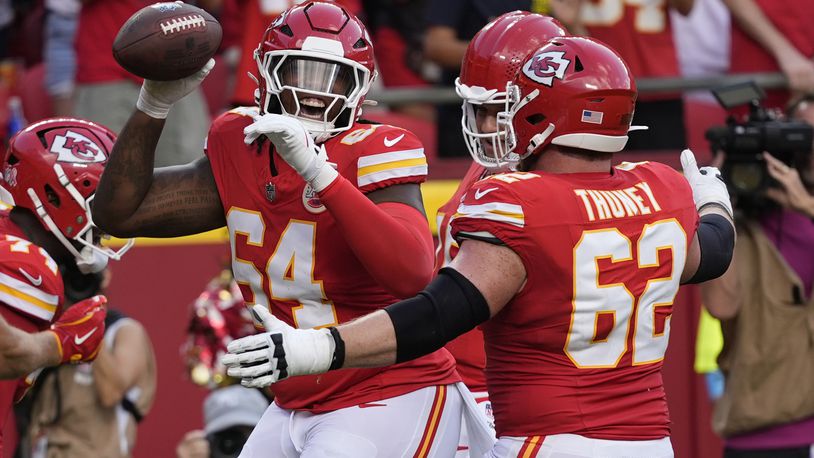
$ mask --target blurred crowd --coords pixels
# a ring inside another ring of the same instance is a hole
[[[699,77],[731,73],[784,72],[795,94],[814,91],[814,34],[808,26],[814,15],[806,1],[776,2],[761,0],[661,0],[645,2],[614,0],[525,0],[501,1],[479,0],[337,0],[368,24],[375,46],[379,75],[375,89],[400,88],[453,87],[469,39],[491,19],[511,10],[526,10],[555,17],[573,34],[589,35],[604,41],[621,53],[637,78]],[[110,50],[119,26],[149,0],[107,2],[98,0],[2,0],[0,6],[0,125],[6,126],[0,134],[6,140],[25,123],[53,115],[74,115],[99,122],[119,132],[138,94],[140,80],[117,65]],[[175,106],[158,148],[159,166],[186,162],[201,155],[201,146],[211,118],[229,107],[254,104],[256,64],[253,53],[264,30],[279,12],[300,1],[290,0],[191,0],[217,17],[223,26],[223,42],[217,57],[218,64],[201,89]],[[688,104],[679,90],[640,94],[634,124],[649,126],[649,134],[632,136],[628,150],[677,150],[687,145],[693,109],[705,113],[705,105]],[[444,157],[466,157],[466,149],[460,134],[460,103],[436,104],[426,97],[406,100],[387,107],[369,109],[373,119],[407,119],[427,146],[429,154]],[[785,108],[791,95],[786,91],[770,91],[766,102],[769,107]],[[715,107],[709,95],[695,98]]]

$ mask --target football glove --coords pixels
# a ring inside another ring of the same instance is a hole
[[[695,157],[691,150],[685,149],[681,154],[681,163],[684,175],[691,187],[696,208],[698,210],[707,205],[712,204],[718,205],[726,211],[732,219],[733,211],[729,193],[717,167],[706,167],[698,168]]]
[[[13,401],[15,404],[20,402],[25,396],[29,391],[36,381],[43,369],[44,368],[39,368],[24,377],[20,378],[17,383],[13,397]]]
[[[265,387],[285,378],[293,376],[324,373],[330,370],[334,359],[335,341],[329,329],[295,329],[273,316],[265,306],[255,305],[252,309],[264,326],[267,332],[238,339],[228,343],[228,353],[222,359],[229,376],[240,378],[243,386],[256,388]]]
[[[318,192],[323,190],[338,177],[338,173],[327,161],[327,155],[324,148],[317,147],[311,135],[301,122],[291,117],[277,114],[265,114],[254,117],[254,122],[244,129],[244,141],[247,145],[252,143],[262,135],[266,135],[274,145],[276,153],[297,172],[307,182]]]
[[[105,330],[106,305],[107,299],[101,294],[76,303],[70,307],[51,325],[50,330],[55,336],[59,347],[61,364],[70,363],[74,364],[94,360],[101,346]]]
[[[178,80],[168,81],[157,81],[145,79],[141,88],[139,96],[136,105],[137,109],[143,112],[152,118],[161,119],[166,119],[172,105],[195,90],[209,73],[215,65],[215,59],[210,59],[199,71],[187,77]]]

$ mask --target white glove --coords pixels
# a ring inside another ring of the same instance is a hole
[[[227,375],[240,378],[243,386],[250,387],[264,387],[291,376],[318,374],[329,371],[334,357],[335,341],[328,329],[295,329],[275,317],[263,305],[255,305],[252,309],[268,332],[237,339],[228,344],[228,353],[222,357],[222,362],[227,368]]]
[[[301,122],[291,117],[277,114],[264,114],[256,117],[253,123],[244,129],[244,141],[247,145],[252,143],[262,135],[266,135],[275,146],[275,151],[307,182],[318,192],[324,189],[338,177],[338,173],[327,161],[327,154],[324,154],[324,148],[317,148],[311,135]]]
[[[681,162],[684,175],[692,189],[696,209],[699,210],[704,206],[710,204],[715,204],[720,206],[726,210],[731,218],[733,216],[733,211],[729,194],[726,185],[721,177],[720,171],[715,167],[703,167],[699,170],[694,155],[691,150],[685,149],[681,154]]]
[[[157,81],[145,79],[141,88],[138,100],[136,104],[137,109],[154,118],[159,119],[166,119],[172,105],[180,100],[187,95],[195,90],[209,73],[215,65],[215,59],[210,59],[203,68],[194,74],[182,79],[170,81]]]

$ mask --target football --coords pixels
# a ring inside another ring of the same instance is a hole
[[[112,50],[115,59],[126,70],[140,77],[153,80],[166,81],[182,78],[193,74],[203,67],[219,48],[222,37],[222,29],[217,20],[204,10],[182,2],[165,2],[152,4],[136,12],[120,29],[114,41]]]

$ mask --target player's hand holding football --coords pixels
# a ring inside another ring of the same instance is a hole
[[[255,305],[252,309],[264,326],[267,332],[238,339],[228,344],[228,353],[222,359],[223,364],[228,368],[227,372],[229,376],[240,378],[243,385],[249,387],[264,387],[291,376],[325,373],[331,369],[334,358],[335,342],[329,329],[295,329],[273,316],[264,306]]]
[[[726,210],[731,219],[733,215],[733,211],[729,194],[726,185],[721,177],[719,169],[715,167],[706,167],[698,168],[694,154],[689,149],[685,149],[681,154],[681,162],[684,175],[692,189],[696,209],[700,210],[704,206],[712,204],[717,205]]]
[[[337,178],[338,174],[336,170],[327,163],[327,158],[323,148],[317,148],[311,135],[301,122],[291,117],[277,114],[264,114],[256,117],[253,123],[244,129],[244,142],[249,145],[262,135],[266,135],[274,145],[276,153],[295,170],[318,192],[324,189]]]
[[[107,298],[101,295],[97,295],[74,304],[63,313],[57,321],[52,324],[50,330],[56,337],[60,351],[61,363],[78,363],[91,361],[96,358],[104,336]]]
[[[177,102],[197,88],[203,80],[209,73],[215,65],[215,59],[209,59],[205,66],[197,72],[187,77],[181,79],[169,81],[157,81],[145,79],[142,86],[136,106],[141,111],[153,118],[160,119],[166,118],[173,104]]]

